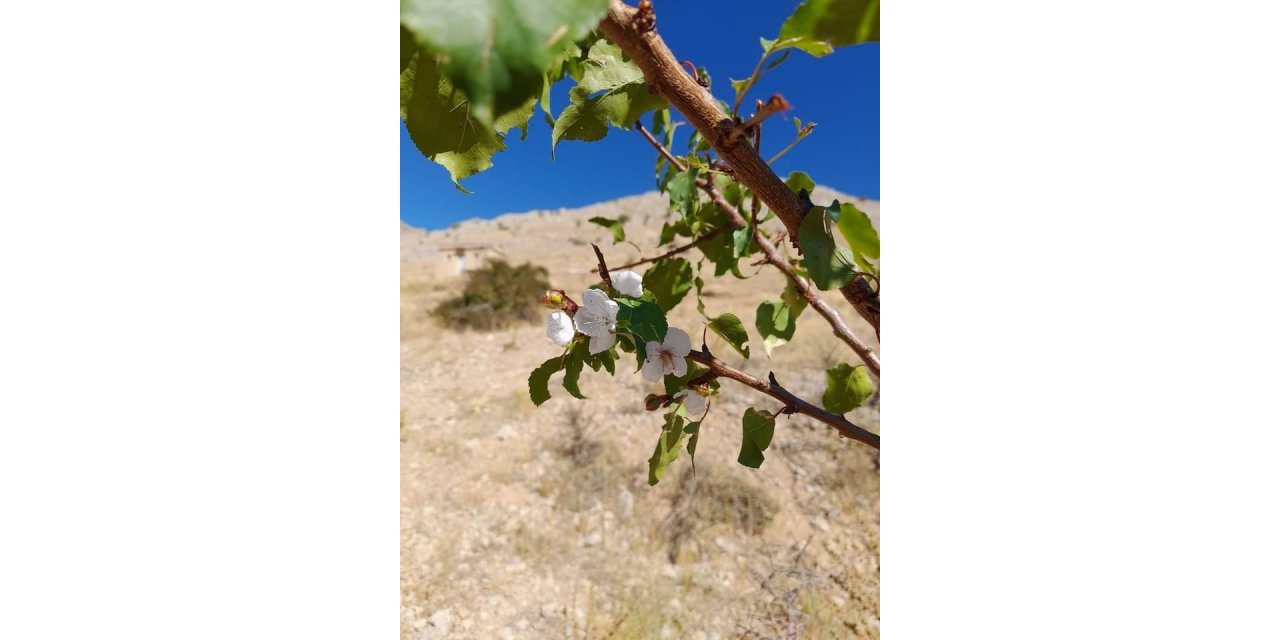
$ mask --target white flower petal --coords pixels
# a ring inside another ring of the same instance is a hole
[[[678,377],[681,377],[686,375],[688,371],[687,361],[682,357],[674,358],[673,369],[672,374]]]
[[[661,381],[663,377],[663,373],[661,360],[655,359],[647,359],[641,368],[642,377],[647,381],[652,382],[657,382]]]
[[[646,344],[646,350],[647,360],[656,360],[660,357],[660,353],[662,349],[662,345],[655,341],[651,341]]]
[[[546,335],[551,341],[560,346],[567,346],[572,340],[575,333],[574,322],[564,311],[554,311],[547,317]]]
[[[642,280],[640,275],[633,271],[614,272],[611,276],[614,287],[622,294],[633,297],[639,297],[643,295]]]
[[[604,315],[609,321],[611,331],[616,323],[616,318],[619,311],[619,307],[618,303],[612,300],[607,300],[604,304]]]
[[[589,341],[589,353],[593,355],[606,351],[614,345],[616,341],[616,336],[612,333],[606,333],[596,336],[592,336]]]
[[[669,328],[663,345],[674,355],[679,358],[684,358],[691,352],[691,339],[687,333],[677,328]]]
[[[583,298],[583,307],[601,304],[610,299],[605,293],[597,289],[588,289],[584,291]]]
[[[695,419],[699,417],[706,411],[707,403],[707,399],[695,392],[687,390],[681,393],[685,395],[683,401],[687,414],[691,419]]]

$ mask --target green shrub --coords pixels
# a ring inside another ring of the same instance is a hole
[[[469,272],[461,295],[444,301],[431,313],[449,328],[488,331],[505,328],[518,323],[540,322],[543,311],[539,302],[541,294],[551,287],[547,281],[548,273],[546,268],[527,263],[515,267],[503,260],[491,260],[482,268]]]

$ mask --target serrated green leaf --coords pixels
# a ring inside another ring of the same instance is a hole
[[[661,307],[654,303],[643,299],[619,298],[615,300],[619,305],[618,320],[620,325],[625,322],[627,331],[634,335],[640,348],[636,350],[642,363],[645,350],[642,346],[651,341],[662,342],[666,335],[668,326],[666,317]]]
[[[771,357],[772,350],[787,343],[793,338],[796,326],[795,319],[791,313],[791,309],[783,299],[773,299],[761,303],[757,308],[755,325],[763,340],[767,357]]]
[[[550,70],[555,54],[565,43],[580,40],[596,27],[607,10],[609,0],[471,0],[463,3],[453,0],[401,0],[401,22],[420,44],[448,58],[445,75],[471,99],[470,110],[479,122],[489,125],[500,115],[538,96],[543,75]]]
[[[548,386],[550,376],[562,369],[563,356],[557,356],[544,362],[531,373],[528,380],[528,387],[531,401],[538,406],[550,399],[551,395]]]
[[[696,179],[698,174],[697,168],[681,172],[676,172],[667,186],[667,193],[669,197],[672,209],[680,213],[686,221],[691,221],[697,210],[698,205]]]
[[[844,414],[863,404],[874,392],[874,386],[866,367],[854,367],[844,362],[826,371],[827,386],[823,396],[823,405],[826,410],[838,414]]]
[[[533,110],[532,101],[504,114],[490,127],[471,117],[466,97],[441,74],[439,64],[433,56],[419,53],[401,74],[401,113],[411,138],[423,155],[446,168],[457,187],[462,189],[459,181],[492,166],[491,158],[496,153],[505,149],[504,135],[509,129],[518,126],[525,131]]]
[[[825,215],[819,208],[816,208],[806,215],[799,228],[799,243],[803,256],[803,263],[809,276],[820,290],[830,290],[851,282],[856,276],[853,257],[846,248],[836,245],[824,223]]]
[[[652,292],[658,305],[665,311],[669,311],[679,304],[693,286],[693,271],[691,263],[683,258],[675,257],[660,260],[644,273],[643,280],[643,288],[647,291]]]
[[[402,74],[412,61],[414,55],[418,48],[418,46],[411,33],[401,25],[400,30],[400,70]]]
[[[589,355],[588,345],[587,341],[579,339],[574,341],[572,348],[564,364],[564,374],[562,382],[563,387],[574,397],[578,399],[587,399],[579,387],[579,379],[586,359]]]
[[[700,422],[691,422],[684,427],[684,432],[690,436],[686,449],[691,459],[691,466],[696,469],[695,458],[695,454],[699,436]]]
[[[674,411],[668,415],[654,452],[649,461],[649,476],[648,481],[651,486],[656,484],[664,477],[667,467],[678,457],[681,442],[685,434],[682,427],[684,420]]]
[[[867,214],[850,203],[841,203],[839,218],[835,226],[839,229],[855,256],[860,258],[859,263],[868,264],[870,260],[879,260],[879,238],[878,233]]]
[[[770,446],[774,432],[775,420],[772,414],[758,411],[754,408],[748,408],[743,417],[743,437],[738,462],[744,466],[757,469],[762,465],[764,458],[763,452]]]
[[[799,171],[795,171],[790,173],[785,183],[792,191],[798,193],[803,189],[811,195],[815,188],[814,182],[807,173]]]
[[[787,46],[799,48],[819,57],[831,52],[831,46],[840,47],[879,40],[879,0],[804,0],[781,27],[778,40],[773,46],[775,51]]]
[[[597,216],[587,220],[592,223],[603,227],[611,231],[615,244],[619,242],[625,241],[626,237],[625,230],[622,223],[618,220]]]
[[[700,275],[702,266],[702,260],[697,263],[697,275],[694,279],[694,284],[696,293],[697,305],[697,309],[700,315],[707,317],[703,300],[703,292],[704,282]]]
[[[595,93],[599,91],[609,91],[630,83],[644,82],[643,72],[635,63],[625,59],[620,48],[607,40],[601,39],[591,45],[583,65],[584,71],[580,86],[589,93]]]
[[[734,237],[730,234],[721,234],[697,244],[698,249],[715,265],[714,274],[717,278],[727,272],[732,272],[735,276],[741,279],[745,278],[739,269],[738,260],[735,254]]]
[[[744,358],[750,358],[749,338],[744,325],[738,317],[731,313],[724,313],[708,322],[707,326],[735,349]]]
[[[609,122],[621,128],[628,128],[647,111],[667,106],[665,99],[651,93],[643,83],[630,83],[613,89],[593,97],[581,86],[574,87],[569,94],[571,103],[555,121],[552,134],[552,149],[562,140],[596,141],[606,136]]]

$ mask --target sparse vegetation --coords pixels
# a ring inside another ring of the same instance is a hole
[[[669,560],[674,563],[680,560],[685,543],[695,539],[702,530],[718,524],[726,525],[749,535],[759,534],[772,520],[778,509],[777,503],[767,494],[744,480],[741,474],[708,472],[705,468],[701,474],[690,467],[685,467],[679,477],[672,500],[672,510],[663,525],[663,533],[667,544]]]
[[[513,266],[503,260],[491,260],[482,268],[469,272],[461,295],[444,301],[433,310],[433,315],[449,328],[488,331],[506,328],[519,323],[538,323],[542,315],[538,300],[541,294],[550,287],[546,268],[529,263]]]

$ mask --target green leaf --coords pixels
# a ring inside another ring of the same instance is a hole
[[[402,74],[410,63],[418,48],[418,46],[411,33],[401,25],[400,30],[400,70]]]
[[[556,53],[566,44],[581,39],[597,26],[607,9],[609,0],[471,0],[464,2],[453,0],[401,0],[401,22],[415,37],[420,44],[448,58],[444,74],[471,99],[470,109],[477,120],[487,126],[496,121],[496,116],[516,108],[539,95],[543,74],[550,70]]]
[[[879,41],[879,0],[804,0],[782,26],[777,41],[770,48],[775,51],[790,47],[798,48],[819,58],[831,52],[833,47],[838,47]]]
[[[715,266],[714,275],[718,277],[731,270],[737,278],[746,278],[741,273],[738,266],[738,259],[736,255],[733,234],[722,233],[716,237],[703,241],[696,246]]]
[[[504,134],[513,127],[520,126],[523,132],[533,111],[532,101],[502,116],[490,127],[471,117],[466,97],[441,74],[439,64],[433,56],[420,53],[401,74],[401,112],[411,139],[423,155],[446,168],[456,186],[461,189],[460,180],[491,167],[493,154],[505,149]]]
[[[644,83],[643,71],[634,63],[625,59],[620,48],[607,40],[599,39],[591,46],[584,62],[584,74],[579,86],[589,93],[595,93],[601,91],[609,91],[630,83]]]
[[[693,271],[691,263],[683,258],[675,257],[662,259],[644,273],[643,280],[643,288],[653,293],[656,303],[665,311],[669,311],[679,304],[693,286]]]
[[[795,171],[790,173],[785,183],[794,192],[799,193],[802,189],[811,195],[815,188],[815,183],[805,172]]]
[[[650,341],[662,342],[666,335],[668,326],[666,317],[661,307],[652,302],[641,299],[621,298],[615,299],[619,306],[619,310],[617,318],[620,324],[625,322],[627,330],[637,337],[638,344],[642,346]],[[640,347],[636,352],[642,354],[646,351]],[[643,355],[639,358],[643,361]]]
[[[579,379],[582,372],[584,363],[589,354],[587,341],[579,339],[574,342],[568,358],[564,366],[565,373],[563,377],[562,385],[572,396],[578,399],[587,399],[579,387]]]
[[[703,293],[704,282],[700,275],[702,262],[699,260],[698,267],[699,275],[695,277],[694,282],[696,292],[697,306],[698,311],[702,316],[707,317],[703,300]]]
[[[874,393],[874,385],[866,367],[854,367],[844,362],[826,371],[827,386],[823,396],[823,405],[826,410],[834,413],[843,414],[863,404]]]
[[[758,469],[764,461],[763,452],[769,447],[774,433],[775,421],[774,416],[766,412],[761,412],[749,407],[743,415],[743,437],[738,462],[745,466]]]
[[[550,399],[551,395],[547,385],[552,374],[561,370],[564,356],[556,356],[544,362],[531,373],[528,380],[528,387],[531,401],[538,406]]]
[[[725,313],[709,321],[707,326],[728,343],[741,355],[745,358],[750,358],[749,339],[745,327],[739,318],[731,313]]]
[[[684,376],[676,376],[673,374],[668,374],[663,377],[664,393],[672,395],[682,390],[687,388],[687,383],[701,376],[709,370],[689,360],[688,365],[688,370]]]
[[[615,244],[625,240],[626,236],[624,228],[620,221],[608,218],[600,217],[591,217],[588,221],[592,223],[609,229],[612,233]]]
[[[685,434],[683,430],[683,419],[674,411],[668,415],[654,452],[649,461],[649,476],[648,481],[651,486],[656,484],[664,477],[667,467],[678,457],[681,442]]]
[[[851,203],[837,203],[840,213],[836,225],[861,264],[869,267],[869,260],[879,260],[879,238],[878,233],[867,214],[858,209]]]
[[[763,340],[766,356],[771,357],[772,350],[787,343],[793,338],[796,327],[796,320],[792,313],[791,308],[783,299],[773,299],[761,303],[757,308],[755,325]]]
[[[609,122],[621,128],[628,128],[646,112],[666,106],[666,101],[659,96],[650,93],[644,83],[630,83],[592,97],[581,85],[571,89],[569,95],[571,103],[555,121],[552,134],[552,149],[562,140],[596,141],[607,135]]]
[[[816,206],[803,220],[799,229],[799,242],[803,257],[803,264],[814,284],[822,291],[837,288],[853,280],[856,276],[853,257],[847,249],[836,245],[824,223],[825,214]]]
[[[672,209],[680,213],[687,222],[694,217],[698,204],[696,180],[698,172],[697,168],[675,173],[668,185],[667,190]]]
[[[684,427],[684,432],[690,436],[687,447],[687,451],[691,459],[691,466],[696,467],[694,458],[698,441],[699,435],[700,422],[691,422]]]

